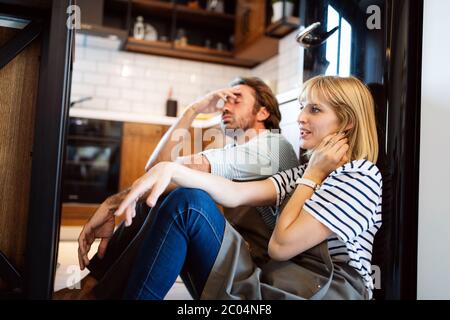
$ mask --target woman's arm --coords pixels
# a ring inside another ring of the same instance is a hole
[[[146,202],[148,206],[152,207],[156,205],[158,199],[170,183],[173,182],[182,187],[202,189],[211,195],[216,202],[226,207],[235,207],[243,205],[256,206],[275,204],[277,195],[276,190],[272,182],[268,179],[260,181],[248,182],[233,182],[222,177],[217,176],[191,169],[179,164],[171,162],[161,162],[152,168],[140,178],[134,182],[129,193],[122,202],[115,213],[117,215],[126,214],[126,225],[130,225],[135,214],[135,206],[137,201],[141,200]]]
[[[246,182],[234,182],[219,176],[217,176],[191,169],[181,165],[175,164],[169,164],[174,166],[172,181],[180,186],[190,188],[196,188],[204,190],[212,197],[214,201],[226,207],[232,208],[244,205],[253,206],[273,205],[276,201],[276,190],[272,182],[267,179],[258,181]]]
[[[309,214],[303,209],[305,202],[312,197],[314,190],[308,186],[302,185],[298,185],[293,195],[281,213],[279,217],[273,233],[269,242],[268,254],[275,260],[287,260],[311,248],[325,240],[333,233],[330,229]],[[304,173],[303,178],[309,179],[319,184],[334,170],[348,161],[346,154],[348,150],[347,139],[342,136],[328,136],[314,152]]]
[[[276,260],[287,260],[309,249],[327,239],[331,234],[331,230],[307,213],[303,208],[306,200],[310,199],[314,192],[312,188],[300,184],[296,189],[293,195],[283,210],[278,220],[269,242],[268,252],[270,257]],[[309,178],[306,174],[303,178]]]

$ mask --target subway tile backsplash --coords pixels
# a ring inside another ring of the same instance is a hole
[[[258,76],[267,82],[277,94],[299,87],[302,76],[303,52],[294,41],[295,31],[280,41],[280,54],[252,69],[243,68],[134,53],[118,51],[118,41],[77,34],[76,43],[75,58],[72,82],[72,101],[89,96],[93,99],[78,104],[73,108],[127,112],[157,115],[165,115],[165,102],[169,92],[172,87],[172,98],[178,100],[180,112],[191,103],[203,95],[212,90],[227,86],[232,79],[238,76]]]

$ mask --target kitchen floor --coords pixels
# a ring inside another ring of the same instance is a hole
[[[78,258],[77,254],[78,246],[77,239],[82,227],[62,227],[60,233],[60,240],[58,254],[58,265],[55,277],[54,291],[57,291],[66,287],[72,286],[89,273],[87,269],[81,271],[78,264]],[[173,286],[166,296],[165,300],[193,300],[179,277]],[[91,252],[96,252],[99,242],[98,240],[91,246]]]

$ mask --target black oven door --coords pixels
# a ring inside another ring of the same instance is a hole
[[[63,184],[63,202],[101,203],[110,195],[117,193],[118,189],[120,162],[120,140],[115,139],[88,137],[81,137],[77,138],[69,138],[66,151],[66,157]]]

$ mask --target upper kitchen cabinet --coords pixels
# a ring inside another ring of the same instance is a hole
[[[272,1],[258,0],[232,0],[222,1],[200,0],[174,0],[170,1],[156,0],[130,0],[126,1],[112,0],[105,0],[103,12],[114,16],[121,4],[125,7],[120,10],[127,16],[120,20],[127,29],[128,36],[124,49],[130,51],[174,57],[178,58],[246,67],[252,67],[272,57],[278,53],[278,40],[281,36],[279,26],[284,27],[284,35],[286,30],[286,19],[281,19],[272,24]],[[111,7],[114,2],[116,9],[105,9]],[[291,32],[293,24],[287,27]],[[298,13],[298,4],[294,8]]]
[[[129,0],[77,0],[77,4],[81,9],[81,29],[77,32],[104,37],[116,38],[120,40],[120,46],[122,49],[127,39],[130,22],[129,19]]]
[[[235,32],[236,44],[235,57],[241,59],[246,59],[251,61],[260,62],[264,61],[278,54],[278,41],[276,38],[265,36],[266,25],[266,21],[268,17],[268,7],[264,1],[239,0],[237,4],[236,15],[236,28]]]

